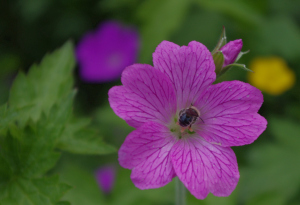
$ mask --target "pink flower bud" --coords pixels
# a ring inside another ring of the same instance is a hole
[[[230,41],[219,50],[222,51],[222,52],[224,56],[224,62],[223,67],[224,67],[235,62],[235,61],[238,56],[238,55],[241,51],[243,44],[242,40],[240,39],[236,39],[238,40]]]

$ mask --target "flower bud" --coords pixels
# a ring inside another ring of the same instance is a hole
[[[219,40],[216,46],[212,52],[211,53],[213,57],[215,65],[215,71],[217,75],[217,77],[219,77],[229,70],[232,66],[235,66],[244,69],[244,70],[252,72],[252,71],[247,68],[244,64],[240,64],[236,63],[241,57],[243,55],[249,52],[241,52],[242,47],[243,43],[241,39],[234,40],[227,43],[226,38],[225,30],[224,26]]]
[[[98,184],[100,188],[105,194],[109,194],[111,191],[113,187],[115,179],[115,168],[112,166],[106,166],[99,168],[96,172],[96,179]]]
[[[231,41],[224,45],[220,50],[223,53],[224,57],[224,62],[223,67],[227,67],[225,66],[235,63],[238,56],[241,51],[243,44],[242,40],[240,39],[232,41]]]

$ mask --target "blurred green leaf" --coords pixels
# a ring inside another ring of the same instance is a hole
[[[61,171],[60,170],[61,178],[66,183],[74,185],[73,189],[68,192],[63,196],[63,200],[65,200],[70,201],[72,205],[100,205],[106,204],[104,201],[104,196],[101,192],[99,187],[98,186],[94,176],[90,173],[76,166],[72,165],[69,164],[65,165]]]
[[[220,12],[232,17],[238,21],[240,21],[253,25],[257,25],[261,23],[262,19],[262,18],[259,13],[248,4],[247,5],[247,1],[231,0],[225,0],[227,1],[221,0],[193,0],[196,2],[201,6],[215,11]]]
[[[138,8],[137,18],[143,22],[141,30],[142,40],[142,48],[140,54],[140,63],[148,63],[152,58],[152,54],[159,43],[164,40],[167,40],[172,33],[179,27],[190,4],[190,2],[185,0],[166,0],[160,1],[146,0],[141,5],[139,9]]]
[[[300,31],[299,27],[296,22],[292,19],[285,16],[275,16],[275,17],[268,19],[256,29],[252,35],[253,37],[249,39],[251,44],[253,45],[253,49],[250,49],[257,55],[279,55],[283,57],[288,60],[297,60],[299,56],[300,50]]]
[[[54,176],[48,177],[33,179],[23,178],[20,177],[12,181],[5,186],[6,189],[4,190],[0,187],[1,191],[0,196],[1,201],[0,202],[1,205],[42,205],[40,204],[47,205],[57,205],[57,202],[62,196],[66,191],[70,189],[70,186],[59,182],[58,176]]]
[[[29,118],[33,119],[35,121],[39,118],[42,112],[48,113],[51,107],[58,102],[71,91],[73,83],[72,73],[73,71],[75,60],[74,61],[73,47],[71,42],[67,42],[62,48],[49,55],[45,56],[40,65],[33,65],[26,76],[24,73],[20,72],[13,83],[10,93],[9,100],[9,106],[15,109],[17,109],[28,106],[33,106],[27,112],[23,112],[19,120],[21,124],[25,124]]]
[[[300,155],[300,151],[299,147],[300,143],[300,130],[299,123],[296,123],[296,122],[289,119],[272,117],[269,121],[270,128],[269,128],[274,137],[276,137],[276,138],[281,145],[286,147],[286,148],[294,150],[299,152]]]
[[[116,115],[109,105],[105,105],[97,110],[95,114],[95,126],[99,128],[101,135],[105,137],[107,141],[113,144],[119,145],[122,144],[126,137],[130,132],[134,130],[134,128],[133,128],[126,123],[126,121],[125,121]]]
[[[250,167],[242,169],[244,173],[241,177],[241,183],[243,183],[243,192],[244,200],[246,201],[261,197],[267,193],[275,193],[274,196],[278,194],[280,199],[286,203],[288,199],[297,193],[300,182],[300,169],[299,156],[300,152],[298,144],[294,144],[299,142],[299,133],[298,123],[296,123],[287,119],[273,117],[269,119],[268,128],[278,141],[276,143],[260,145],[252,148],[251,152],[249,153]]]
[[[28,109],[30,109],[30,106],[25,107],[17,109],[18,110],[8,109],[7,104],[3,104],[5,105],[0,106],[0,132],[2,132],[4,130],[12,123],[21,115],[22,115],[22,112],[28,112]]]
[[[282,205],[286,204],[285,201],[284,197],[282,195],[275,192],[267,192],[247,202],[246,205]]]
[[[48,115],[42,114],[41,119],[36,123],[30,121],[24,128],[20,128],[15,125],[12,125],[7,136],[1,139],[0,160],[1,163],[0,170],[1,175],[0,180],[0,202],[6,204],[13,204],[20,205],[31,204],[38,205],[42,204],[51,205],[56,203],[66,190],[71,188],[67,185],[60,183],[57,176],[49,177],[40,177],[54,166],[60,156],[60,154],[54,151],[56,141],[61,135],[65,125],[68,121],[70,117],[72,109],[72,104],[74,93],[72,93],[66,98],[64,98],[61,104],[52,107]]]
[[[112,191],[107,197],[101,191],[92,172],[87,171],[77,166],[71,164],[67,164],[60,172],[63,180],[67,183],[74,185],[74,188],[67,193],[63,198],[64,199],[70,201],[72,205],[96,205],[100,204],[121,205],[139,205],[141,204],[146,205],[161,204],[159,205],[169,204],[173,204],[175,199],[174,194],[174,183],[172,182],[165,186],[158,189],[145,190],[141,190],[135,187],[130,178],[130,170],[119,168],[117,171],[116,182]]]
[[[87,128],[87,126],[90,122],[90,120],[88,119],[78,119],[72,121],[66,126],[61,138],[59,139],[57,143],[57,147],[61,149],[72,153],[81,154],[106,154],[111,153],[116,151],[116,149],[110,145],[106,144],[95,130]]]

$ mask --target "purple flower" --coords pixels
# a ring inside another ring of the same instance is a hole
[[[218,84],[212,84],[216,78],[214,61],[211,54],[203,44],[195,41],[190,42],[188,46],[180,46],[164,40],[157,48],[153,55],[154,68],[150,65],[136,64],[128,67],[123,71],[121,80],[124,86],[115,86],[109,90],[109,102],[115,113],[137,129],[128,135],[119,151],[119,163],[125,168],[132,169],[131,178],[134,184],[141,189],[157,188],[165,185],[171,181],[173,177],[177,176],[194,196],[199,199],[205,198],[209,192],[217,196],[229,196],[236,186],[239,178],[238,167],[236,157],[230,146],[238,146],[252,143],[266,128],[267,121],[257,113],[263,102],[263,97],[261,91],[246,83],[238,81],[223,82]]]
[[[76,49],[76,55],[78,62],[80,66],[80,75],[83,80],[89,82],[105,82],[115,80],[119,78],[124,68],[136,62],[139,45],[139,37],[137,32],[135,29],[123,27],[120,23],[112,21],[104,23],[100,25],[98,29],[94,32],[87,33],[79,43]]]
[[[115,179],[115,168],[112,166],[106,166],[99,168],[96,172],[96,179],[98,183],[98,184],[102,191],[106,194],[110,193],[113,187]]]
[[[223,67],[224,67],[230,64],[234,63],[238,56],[238,55],[241,51],[243,44],[242,40],[240,39],[236,39],[238,40],[231,41],[224,45],[220,50],[223,53],[224,57],[224,62]]]

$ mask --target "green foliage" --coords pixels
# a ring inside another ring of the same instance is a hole
[[[299,146],[300,140],[299,135],[300,131],[299,124],[290,120],[273,117],[269,121],[269,125],[270,131],[277,141],[276,143],[269,143],[254,147],[249,154],[250,163],[251,167],[243,170],[244,174],[241,178],[243,185],[243,191],[246,197],[242,200],[248,201],[251,198],[249,204],[256,204],[256,201],[263,201],[267,204],[271,204],[275,195],[278,201],[286,202],[280,204],[286,204],[291,197],[296,194],[299,188],[300,179],[299,172],[300,174],[299,154],[300,156]],[[271,199],[271,202],[266,202]]]
[[[293,19],[281,16],[276,16],[265,20],[266,22],[258,27],[258,31],[252,34],[255,38],[251,39],[254,46],[254,51],[256,55],[265,55],[275,53],[283,57],[288,60],[293,60],[298,59],[300,50],[300,31],[299,27]],[[260,42],[264,42],[263,44]]]
[[[245,1],[233,0],[225,0],[227,1],[219,0],[196,0],[194,1],[198,3],[205,8],[220,12],[232,17],[241,22],[253,25],[256,25],[261,23],[262,19],[261,15],[254,9]]]
[[[161,41],[165,40],[178,28],[182,21],[185,13],[186,13],[189,5],[189,1],[183,0],[168,0],[160,1],[146,0],[141,6],[138,10],[137,14],[137,18],[143,21],[143,25],[141,29],[141,34],[143,43],[142,45],[142,49],[140,53],[140,63],[146,63],[151,62],[152,53],[154,52],[156,47]]]
[[[24,111],[27,112],[27,110],[25,110],[30,108],[30,106],[25,107],[18,109],[8,109],[7,104],[5,104],[0,107],[0,133],[4,131],[8,126],[9,125],[14,122],[18,118],[20,114],[24,112]]]
[[[22,205],[29,204],[55,204],[67,189],[71,188],[68,185],[60,183],[57,176],[49,177],[43,177],[44,174],[55,165],[60,155],[60,154],[54,151],[56,140],[62,135],[64,127],[70,117],[72,105],[73,93],[59,105],[52,108],[48,116],[42,115],[40,120],[36,123],[30,121],[24,128],[20,128],[15,125],[10,127],[9,130],[8,135],[1,140],[1,161],[5,164],[1,166],[0,191],[0,201],[6,202],[3,204],[18,204]]]
[[[90,121],[89,119],[76,119],[67,124],[66,126],[62,136],[58,141],[57,143],[57,147],[63,150],[68,151],[72,153],[79,154],[104,154],[111,153],[116,151],[116,149],[110,145],[108,145],[98,136],[96,131],[95,130],[90,128],[86,128]]]
[[[20,72],[14,81],[10,92],[9,101],[9,106],[13,109],[19,109],[28,106],[32,107],[25,112],[22,112],[22,116],[20,116],[18,120],[23,126],[29,118],[37,122],[42,112],[48,113],[51,107],[58,102],[71,91],[73,84],[73,80],[72,75],[75,62],[72,43],[68,42],[60,49],[54,52],[50,55],[46,55],[40,64],[41,65],[33,65],[26,76],[23,72]]]
[[[60,171],[66,183],[74,184],[76,186],[66,194],[63,199],[70,201],[74,205],[91,205],[106,204],[121,205],[143,204],[147,205],[158,204],[174,204],[174,183],[172,182],[166,186],[159,189],[143,190],[137,189],[131,181],[130,176],[130,170],[125,169],[118,167],[117,171],[116,182],[110,195],[106,196],[101,190],[97,184],[94,176],[92,172],[85,169],[79,167],[71,163],[66,163],[66,167],[65,167]]]
[[[10,183],[6,184],[5,190],[1,190],[0,198],[1,198],[0,204],[3,205],[41,205],[39,204],[48,205],[57,205],[62,203],[58,201],[61,197],[70,187],[66,184],[60,183],[57,176],[47,177],[35,179],[19,178],[15,179]]]
[[[74,66],[73,46],[69,41],[62,48],[47,56],[43,59],[41,64],[32,66],[27,76],[20,72],[13,84],[10,94],[9,103],[0,107],[0,204],[23,205],[66,205],[70,202],[63,201],[59,201],[63,194],[72,187],[60,182],[58,176],[46,176],[47,172],[53,168],[60,157],[60,153],[56,151],[56,147],[73,153],[86,154],[104,154],[116,151],[112,146],[106,144],[97,136],[97,132],[88,128],[89,120],[83,119],[78,119],[72,116],[73,102],[75,94],[72,90],[73,82],[72,74]]]

